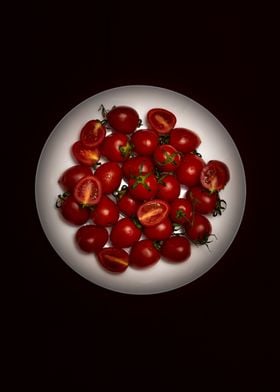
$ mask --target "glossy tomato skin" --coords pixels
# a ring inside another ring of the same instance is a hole
[[[187,237],[195,243],[199,244],[203,244],[207,243],[209,235],[212,233],[212,226],[210,222],[205,216],[198,213],[194,213],[192,218],[192,222],[186,224],[186,233]]]
[[[119,216],[119,210],[115,202],[111,200],[108,196],[104,195],[103,195],[98,203],[91,213],[91,218],[94,223],[99,226],[104,226],[106,227],[114,225],[118,220]]]
[[[127,268],[129,264],[129,256],[127,252],[123,249],[112,247],[108,247],[103,249],[98,253],[98,260],[100,263],[105,269],[115,273],[119,273],[124,272]]]
[[[153,156],[155,162],[157,166],[160,171],[169,172],[173,172],[177,170],[180,164],[181,160],[181,155],[173,146],[166,144],[157,147]]]
[[[149,156],[153,154],[159,143],[159,139],[157,134],[152,130],[146,129],[148,130],[140,130],[132,134],[131,141],[133,145],[133,150],[139,155],[145,156]]]
[[[118,163],[114,162],[106,162],[97,168],[94,174],[99,180],[101,184],[103,194],[107,194],[112,193],[119,187],[122,179],[122,171]]]
[[[124,162],[122,166],[123,175],[126,180],[127,180],[133,176],[137,176],[141,174],[143,174],[152,173],[154,170],[154,166],[153,162],[150,157],[141,156],[137,156],[129,159]]]
[[[144,227],[143,232],[145,236],[149,239],[156,241],[166,240],[166,239],[170,237],[173,231],[173,227],[171,222],[169,218],[165,218],[163,221],[158,224],[154,226],[150,226]]]
[[[91,148],[84,147],[81,142],[82,141],[76,141],[72,146],[72,154],[75,159],[81,164],[87,166],[93,166],[100,158],[101,154],[98,148],[95,147]]]
[[[191,222],[193,211],[193,207],[191,202],[190,201],[183,198],[176,198],[170,205],[170,211],[169,215],[172,222],[180,224],[184,224],[188,222]]]
[[[181,188],[180,189],[180,184],[176,177],[175,176],[171,174],[166,174],[168,175],[163,175],[158,181],[158,188],[156,196],[158,198],[166,201],[170,203],[174,200],[179,197]]]
[[[88,148],[92,148],[97,146],[101,144],[104,139],[106,132],[106,128],[102,124],[100,120],[89,120],[83,127],[80,134],[80,140],[84,147]]]
[[[75,238],[78,245],[82,250],[88,253],[92,253],[99,252],[104,246],[108,240],[108,234],[107,230],[103,227],[99,227],[94,225],[87,225],[80,227],[76,233]]]
[[[169,143],[177,150],[185,154],[190,153],[197,149],[201,143],[201,140],[197,134],[190,130],[185,128],[175,128],[171,130],[170,135],[170,139]]]
[[[212,213],[215,209],[217,205],[219,197],[217,192],[212,193],[203,187],[201,186],[195,186],[188,190],[186,194],[186,199],[190,201],[192,204],[194,212],[195,211],[201,214],[208,214]]]
[[[136,216],[139,206],[140,208],[141,202],[136,200],[130,195],[129,191],[126,191],[120,198],[117,202],[118,207],[120,212],[127,216],[128,217]]]
[[[156,196],[158,186],[156,177],[152,174],[147,173],[139,176],[138,177],[129,179],[128,183],[129,187],[129,191],[132,197],[138,200],[150,200]]]
[[[119,248],[126,248],[131,246],[140,239],[142,233],[141,231],[130,218],[126,217],[127,218],[120,219],[112,228],[110,236],[110,239],[113,246]]]
[[[107,136],[106,136],[101,146],[100,145],[101,152],[109,161],[114,162],[122,162],[129,158],[130,154],[131,154],[132,148],[127,135],[117,132],[115,132]]]
[[[219,191],[223,189],[230,179],[230,174],[229,170],[227,166],[224,162],[216,160],[210,160],[207,164],[203,169],[201,173],[200,179],[201,185],[210,191],[210,192]]]
[[[173,236],[165,241],[162,246],[161,251],[162,256],[163,256],[170,261],[177,262],[181,262],[185,261],[190,257],[191,253],[191,246],[189,241],[186,237],[182,236]]]
[[[200,184],[200,178],[203,167],[204,168],[205,164],[204,160],[198,156],[193,154],[188,154],[183,158],[182,162],[176,172],[176,174],[177,178],[180,183],[181,184],[185,185],[188,187],[192,187],[196,185]]]
[[[61,187],[66,191],[72,192],[74,187],[78,181],[82,178],[93,174],[93,173],[90,167],[88,167],[81,165],[74,165],[69,168],[63,172],[58,181]]]
[[[73,190],[73,195],[76,201],[85,207],[85,206],[89,207],[94,205],[98,203],[100,200],[102,193],[102,188],[101,183],[96,176],[92,175],[81,178],[79,181],[78,181]]]
[[[60,207],[60,211],[63,217],[69,222],[75,225],[82,225],[86,223],[89,219],[90,217],[90,212],[88,208],[84,208],[75,200],[73,196],[69,195],[65,200],[64,199]]]
[[[177,120],[175,115],[171,112],[165,109],[161,108],[154,108],[150,110],[149,110],[147,114],[147,119],[149,126],[160,134],[167,134],[173,129],[175,125]]]
[[[120,132],[124,134],[129,134],[135,131],[135,130],[138,126],[139,122],[139,116],[136,110],[131,107],[125,106],[116,106],[109,111],[106,116],[107,118],[108,123],[115,131]]]
[[[169,206],[165,201],[158,199],[154,199],[141,204],[137,212],[137,215],[138,219],[143,226],[154,226],[158,224],[164,220],[168,215],[169,211]]]
[[[130,260],[130,265],[134,266],[138,268],[143,268],[154,264],[159,261],[160,257],[160,253],[155,247],[152,241],[148,239],[144,239],[134,244],[131,249],[129,258]]]

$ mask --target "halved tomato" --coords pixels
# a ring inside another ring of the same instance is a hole
[[[106,130],[105,126],[103,125],[102,124],[100,120],[89,120],[83,127],[80,134],[80,139],[83,145],[88,148],[92,148],[97,146],[102,143],[103,139],[105,138]]]
[[[203,187],[207,189],[211,192],[218,191],[224,188],[228,182],[230,178],[230,173],[227,165],[223,162],[216,160],[210,160],[207,164],[202,170],[200,176],[200,181]]]
[[[98,260],[103,267],[112,272],[119,272],[117,273],[123,272],[127,269],[129,262],[129,256],[127,252],[123,249],[112,247],[107,247],[109,248],[105,248],[98,253]]]
[[[91,206],[97,204],[100,200],[102,192],[102,187],[100,181],[94,176],[87,176],[78,181],[78,182],[75,186],[73,195],[76,201],[84,206]]]
[[[154,108],[150,110],[149,110],[147,114],[147,120],[151,128],[155,130],[159,133],[162,134],[166,134],[170,132],[172,128],[173,129],[175,125],[177,120],[174,114],[169,111],[165,109],[159,108]]]
[[[84,147],[81,141],[76,141],[72,146],[72,153],[74,157],[79,163],[84,165],[87,166],[93,166],[100,158],[101,154],[98,148],[95,147],[91,148]]]
[[[154,226],[160,223],[165,219],[169,212],[169,206],[165,201],[158,199],[154,199],[156,200],[151,200],[144,203],[140,206],[137,212],[137,216],[140,222],[143,226]]]

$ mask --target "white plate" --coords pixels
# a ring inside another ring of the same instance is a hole
[[[218,120],[206,109],[191,99],[173,91],[151,86],[138,85],[136,86],[126,86],[107,90],[89,98],[74,108],[62,119],[49,136],[42,151],[38,164],[35,183],[35,192],[37,208],[42,227],[50,243],[58,254],[74,271],[95,284],[114,291],[131,294],[151,294],[169,291],[187,284],[201,276],[217,263],[229,248],[240,226],[244,212],[246,195],[246,186],[244,168],[237,148],[228,132]],[[107,109],[115,105],[128,105],[136,109],[144,122],[143,129],[146,124],[145,116],[148,110],[154,107],[160,107],[168,109],[177,116],[177,127],[184,127],[194,130],[200,137],[202,141],[199,151],[205,161],[216,159],[226,162],[230,170],[231,177],[230,181],[221,193],[221,198],[226,200],[227,208],[221,216],[209,218],[212,224],[217,239],[210,244],[210,251],[204,246],[197,247],[192,245],[192,253],[190,258],[185,262],[174,264],[161,260],[155,265],[142,270],[128,268],[123,274],[112,274],[102,268],[92,254],[85,254],[79,251],[75,245],[73,238],[77,228],[64,222],[55,207],[56,196],[62,192],[58,184],[58,179],[63,171],[75,163],[70,154],[70,147],[78,139],[81,128],[87,120],[101,118],[98,109],[102,103]]]

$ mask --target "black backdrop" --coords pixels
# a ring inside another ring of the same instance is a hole
[[[218,380],[228,386],[239,386],[240,377],[245,378],[247,383],[270,383],[274,374],[273,359],[275,331],[274,308],[275,287],[271,273],[273,258],[266,262],[269,268],[264,268],[264,260],[259,211],[261,197],[259,191],[258,151],[261,145],[259,137],[262,127],[259,119],[262,72],[260,51],[263,47],[262,36],[257,17],[252,10],[197,6],[196,10],[176,4],[167,5],[129,4],[93,4],[92,10],[82,5],[78,7],[30,9],[30,24],[26,26],[27,34],[21,48],[23,62],[28,66],[24,81],[28,99],[28,124],[30,156],[26,162],[31,196],[30,210],[23,211],[30,229],[26,233],[25,246],[28,254],[24,290],[27,295],[22,309],[22,317],[28,331],[28,347],[39,371],[41,381],[56,385],[59,379],[65,386],[67,380],[80,387],[88,377],[93,389],[97,389],[97,379],[101,378],[104,389],[112,380],[116,388],[128,384],[134,389],[143,383],[146,389],[159,390],[161,383],[174,391],[181,381],[188,388],[191,376],[195,375],[196,382]],[[49,134],[60,119],[77,104],[95,93],[114,87],[129,84],[154,85],[171,89],[191,97],[211,111],[225,126],[238,146],[245,168],[248,194],[245,215],[240,229],[229,251],[209,272],[191,284],[171,292],[149,296],[132,296],[112,292],[93,285],[75,273],[57,256],[44,235],[37,216],[33,192],[36,167],[41,150]]]

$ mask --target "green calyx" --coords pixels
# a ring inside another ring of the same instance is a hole
[[[143,175],[141,171],[140,170],[140,174],[137,176],[132,176],[135,180],[134,184],[132,185],[132,189],[134,189],[139,185],[141,184],[146,190],[151,191],[151,189],[149,185],[147,183],[147,178],[152,174],[151,172],[144,174]]]
[[[121,153],[122,157],[126,158],[130,157],[130,156],[132,152],[132,147],[131,143],[127,142],[124,146],[120,146],[119,149],[119,150]]]

